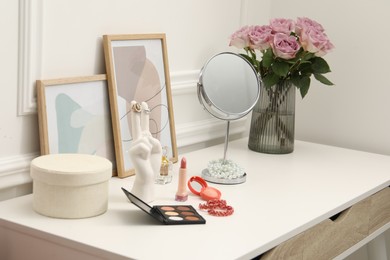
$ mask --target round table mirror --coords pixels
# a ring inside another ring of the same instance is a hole
[[[207,61],[201,71],[198,86],[198,96],[199,100],[204,107],[210,114],[219,119],[227,121],[225,140],[224,154],[222,159],[210,161],[208,168],[202,171],[202,177],[209,182],[224,184],[236,184],[245,182],[246,178],[246,173],[236,164],[231,160],[226,159],[229,135],[230,121],[244,117],[252,110],[259,98],[260,90],[260,84],[258,74],[252,65],[243,57],[237,54],[228,52],[223,52],[214,56]]]

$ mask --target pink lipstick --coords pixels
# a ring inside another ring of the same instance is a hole
[[[186,186],[187,178],[187,163],[185,157],[183,157],[181,161],[181,165],[179,170],[178,185],[178,189],[176,193],[175,200],[178,201],[186,201],[188,198],[188,194]]]

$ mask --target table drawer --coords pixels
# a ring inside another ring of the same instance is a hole
[[[369,221],[369,232],[370,234],[381,227],[389,222],[390,222],[390,187],[388,187],[371,196],[371,201]]]
[[[366,237],[369,233],[371,206],[372,196],[359,202],[331,218],[327,219],[313,227],[282,243],[261,256],[261,260],[278,259],[294,259],[298,260],[325,259],[331,259],[340,254],[358,242]],[[382,201],[378,195],[378,200]],[[383,218],[374,218],[381,219],[381,224]]]
[[[303,259],[331,259],[340,254],[357,243],[358,242],[368,236],[370,199],[369,197],[345,210],[333,218],[328,219],[308,230],[304,232],[305,236],[303,254]]]
[[[261,255],[259,259],[264,260],[281,259],[302,260],[303,258],[303,253],[305,241],[305,232],[303,232],[284,242],[280,244],[274,248]]]
[[[286,241],[262,255],[260,260],[281,259],[305,260],[308,259],[331,259],[340,254],[384,225],[390,222],[390,187],[387,187],[382,190],[359,202],[331,218],[324,221]]]

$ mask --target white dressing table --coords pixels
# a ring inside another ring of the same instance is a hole
[[[229,143],[228,158],[241,165],[247,171],[247,179],[245,183],[237,185],[226,185],[208,184],[222,191],[222,198],[235,208],[235,213],[228,217],[214,217],[199,211],[208,222],[204,225],[185,225],[169,226],[161,225],[128,201],[119,187],[131,188],[134,177],[122,179],[114,178],[110,181],[110,194],[108,211],[103,215],[87,219],[67,220],[44,217],[32,211],[32,195],[15,198],[0,203],[0,259],[221,259],[250,259],[269,251],[263,258],[270,259],[277,255],[295,257],[300,260],[315,250],[318,256],[325,252],[329,255],[329,245],[336,251],[338,258],[342,258],[390,228],[390,187],[390,157],[329,146],[296,141],[294,153],[283,155],[271,155],[252,152],[247,147],[247,138]],[[206,166],[208,161],[220,157],[223,152],[223,145],[218,145],[186,154],[188,175],[199,175]],[[176,164],[172,183],[165,185],[156,185],[156,199],[152,204],[192,204],[195,208],[201,202],[200,198],[190,194],[188,201],[181,203],[174,201],[177,184],[178,165]],[[325,241],[333,241],[337,242],[340,237],[349,244],[338,249]],[[344,212],[334,221],[328,219],[339,212]]]

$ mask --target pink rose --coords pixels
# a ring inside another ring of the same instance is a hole
[[[240,48],[244,48],[249,47],[250,43],[249,33],[252,29],[250,28],[252,27],[244,26],[232,34],[230,38],[231,40],[229,46],[234,46],[240,49]]]
[[[257,49],[261,51],[268,49],[270,47],[270,43],[272,40],[272,30],[270,26],[256,26],[252,27],[252,29],[249,33],[250,42],[252,50],[253,49]]]
[[[273,33],[284,33],[288,35],[290,35],[291,32],[295,30],[295,22],[291,19],[277,18],[271,19],[270,24],[270,25],[273,31]]]
[[[300,47],[299,43],[297,41],[296,37],[287,35],[283,33],[276,33],[274,37],[273,43],[272,46],[273,51],[276,56],[285,59],[291,59],[295,57],[297,52],[299,51]]]
[[[296,33],[299,34],[300,34],[302,30],[306,30],[310,28],[313,28],[318,31],[324,32],[324,29],[321,24],[311,19],[304,17],[299,17],[301,18],[297,18],[296,27]]]
[[[327,36],[323,31],[317,30],[313,27],[309,28],[307,28],[301,31],[299,37],[300,35],[300,42],[304,50],[313,53],[317,56],[319,57],[323,56],[333,49],[334,47]]]

